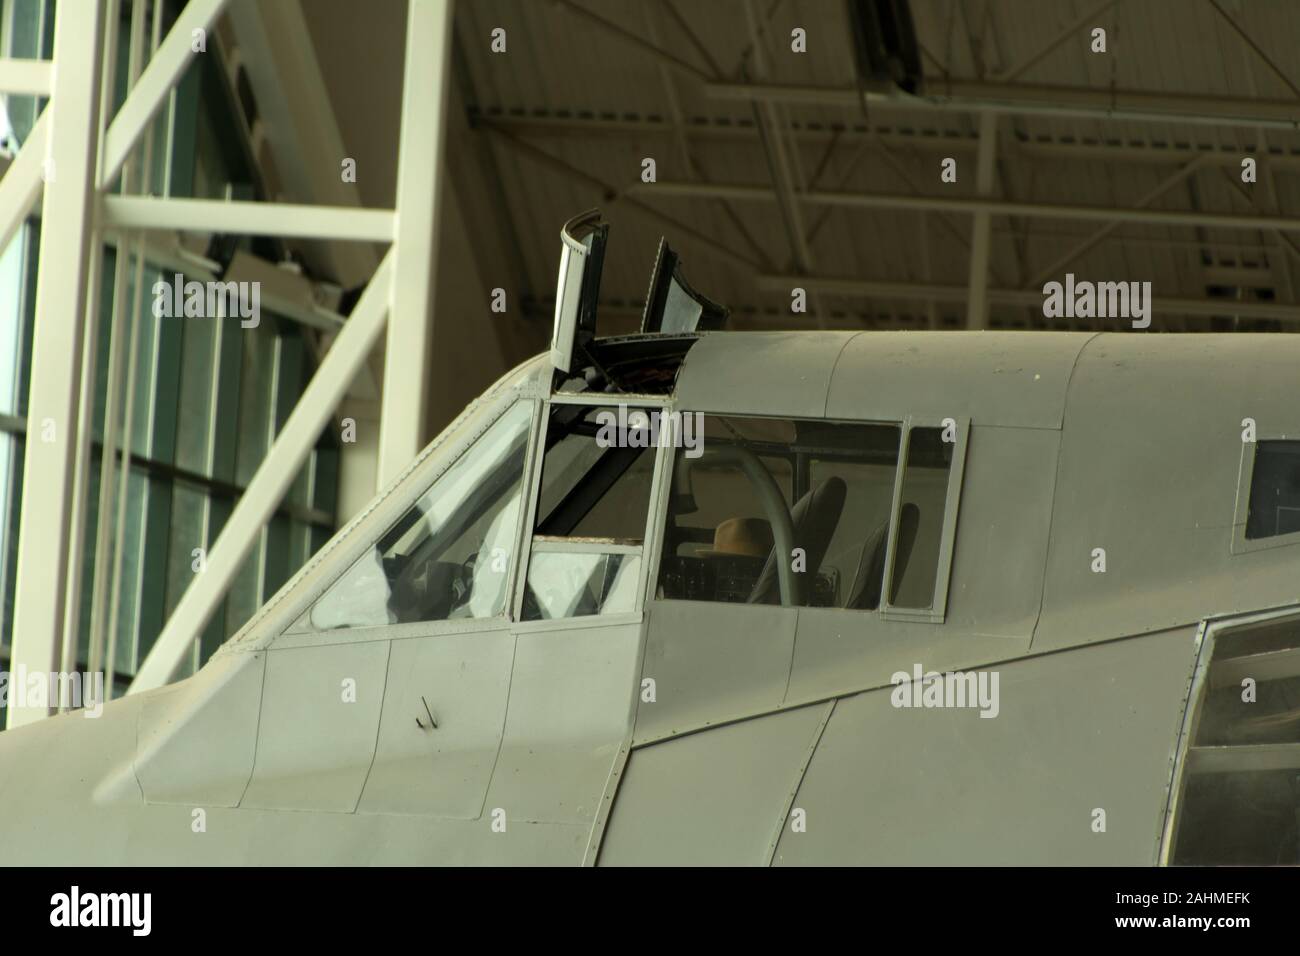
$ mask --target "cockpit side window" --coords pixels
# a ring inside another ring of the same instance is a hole
[[[705,415],[697,458],[678,449],[657,593],[671,599],[872,609],[879,606],[901,429],[897,425],[855,424],[714,416]]]
[[[523,477],[534,403],[522,400],[505,412],[440,476],[420,499],[316,601],[308,617],[315,630],[503,616],[507,603],[508,557],[514,549],[523,501]]]
[[[1250,540],[1278,536],[1300,532],[1300,440],[1261,440],[1256,443],[1254,463],[1249,492],[1249,509],[1244,538]]]
[[[541,620],[633,611],[640,585],[642,552],[654,473],[657,437],[652,428],[654,409],[557,404],[552,407],[547,429],[538,503],[521,616],[522,620]]]
[[[702,415],[702,440],[695,451],[677,448],[656,592],[662,599],[853,609],[941,622],[954,524],[954,490],[960,479],[953,468],[965,430],[898,423],[846,423]]]

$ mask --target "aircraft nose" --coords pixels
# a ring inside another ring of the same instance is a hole
[[[0,858],[8,865],[84,864],[100,858],[94,847],[112,844],[113,821],[142,800],[133,775],[136,724],[140,707],[139,698],[131,697],[105,705],[98,717],[88,717],[78,710],[0,733]]]

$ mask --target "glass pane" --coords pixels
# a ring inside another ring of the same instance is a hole
[[[4,7],[7,15],[6,26],[11,28],[9,35],[4,38],[4,55],[21,58],[38,58],[49,55],[45,52],[50,49],[53,31],[52,0],[8,0]],[[14,148],[26,140],[39,113],[39,106],[46,98],[27,95],[10,95],[5,97],[4,109],[0,110],[0,115],[4,120],[3,138],[7,147]]]
[[[167,589],[165,599],[165,614],[168,618],[196,576],[194,549],[203,549],[206,556],[203,531],[206,496],[202,490],[179,482],[174,485],[171,507],[170,535],[167,568]]]
[[[897,463],[898,429],[880,427],[882,452],[877,462],[834,459],[814,459],[810,464],[811,487],[819,488],[836,479],[844,483],[846,492],[842,516],[830,539],[818,569],[819,578],[831,586],[829,606],[869,610],[878,608],[883,575]],[[827,593],[819,588],[812,596],[812,603],[820,604]]]
[[[546,620],[633,611],[640,574],[640,554],[618,554],[534,551],[529,561],[528,584],[522,614],[523,620]]]
[[[933,603],[949,478],[954,443],[942,441],[942,428],[915,428],[910,431],[895,544],[894,566],[890,594],[890,603],[900,607],[924,609],[931,607]]]
[[[393,528],[336,582],[311,610],[312,627],[327,629],[501,615],[505,608],[508,561],[518,529],[523,469],[531,422],[532,404],[522,401],[513,406],[448,469]]]
[[[0,256],[0,414],[17,414],[18,404],[17,398],[24,313],[26,278],[26,259],[25,254],[26,230],[21,227]]]
[[[803,605],[875,610],[879,602],[900,435],[898,426],[846,424],[831,422],[703,416],[702,442],[694,456],[683,449],[676,453],[657,593],[663,598],[738,603],[784,603],[779,560],[788,563],[792,590]],[[793,535],[793,553],[788,556],[776,553],[776,531],[787,519]]]
[[[647,432],[636,426],[649,424],[645,412],[636,409],[594,408],[554,406],[547,436],[547,453],[544,461],[536,531],[544,535],[595,537],[639,544],[644,537],[655,456]]]
[[[217,322],[200,319],[184,323],[179,391],[179,410],[176,440],[176,463],[179,468],[201,475],[211,476],[211,465],[209,447],[214,370],[216,366],[216,344]]]
[[[1249,511],[1245,535],[1247,539],[1263,538],[1300,531],[1300,441],[1281,441],[1271,440],[1257,442],[1250,490]]]
[[[236,449],[236,484],[246,487],[263,459],[269,446],[274,409],[272,403],[276,356],[276,338],[269,328],[269,323],[262,323],[257,328],[241,329],[242,361],[240,378],[239,425],[239,439]]]
[[[122,559],[118,609],[116,621],[116,645],[113,658],[115,669],[123,674],[134,675],[136,668],[137,633],[139,617],[139,599],[142,587],[142,541],[149,482],[146,474],[135,468],[131,468],[128,475],[126,516],[122,531]]]
[[[143,272],[143,284],[140,313],[134,317],[135,333],[135,374],[130,428],[131,452],[149,457],[152,447],[152,437],[151,430],[153,397],[156,390],[157,368],[157,336],[159,321],[152,315],[152,299],[149,292],[158,278],[157,271],[146,267]],[[131,266],[133,276],[134,265],[132,261]]]
[[[21,492],[21,478],[23,463],[23,442],[21,438],[0,432],[0,644],[10,644],[9,636],[12,632],[18,537],[18,521]]]
[[[237,575],[226,602],[226,637],[231,636],[240,630],[262,604],[261,582],[264,532],[258,543],[246,558]]]

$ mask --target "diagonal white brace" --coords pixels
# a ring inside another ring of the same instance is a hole
[[[41,194],[43,187],[42,172],[46,157],[49,121],[47,112],[42,112],[32,128],[17,155],[0,181],[0,250],[5,249]]]
[[[127,693],[135,693],[160,686],[170,681],[217,608],[276,508],[292,483],[333,412],[383,330],[390,303],[393,252],[388,251],[353,312],[313,376],[213,546],[204,571],[193,579],[141,666]]]
[[[99,184],[100,190],[106,190],[112,185],[126,159],[142,132],[160,108],[193,55],[195,30],[207,31],[225,6],[226,0],[190,0],[181,11],[164,41],[160,44],[137,83],[115,116],[107,132],[102,173]]]

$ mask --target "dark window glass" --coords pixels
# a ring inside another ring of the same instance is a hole
[[[1300,531],[1300,441],[1269,440],[1257,442],[1250,492],[1249,509],[1245,535],[1247,539],[1258,539]]]
[[[677,449],[658,583],[658,596],[674,599],[872,609],[879,606],[900,432],[898,426],[705,416],[696,446]],[[778,553],[777,530],[787,520],[792,533],[792,554]],[[781,565],[789,569],[788,587],[783,591]]]
[[[1193,724],[1193,737],[1186,755],[1171,862],[1177,865],[1300,865],[1300,764],[1294,752],[1300,737],[1300,619],[1293,618],[1236,628],[1216,637]]]
[[[639,544],[644,536],[655,456],[652,448],[650,428],[652,410],[624,409],[560,405],[554,406],[548,431],[535,533],[543,536],[605,538]]]

